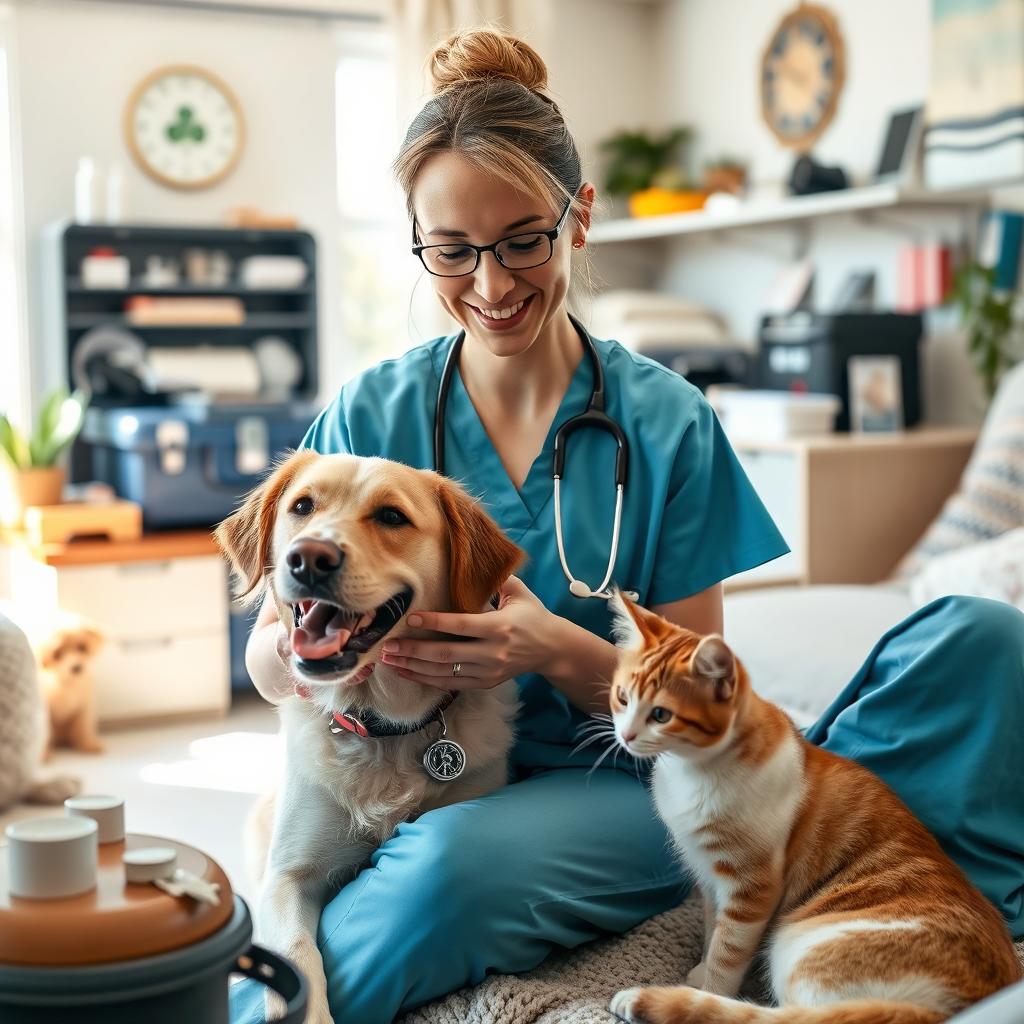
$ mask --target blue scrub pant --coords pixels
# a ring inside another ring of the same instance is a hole
[[[545,769],[485,797],[432,811],[403,826],[374,853],[370,864],[323,909],[317,941],[324,957],[330,1003],[336,1024],[386,1024],[402,1011],[495,973],[522,972],[537,966],[554,948],[573,947],[607,933],[623,931],[677,904],[688,890],[644,787],[633,775],[617,770]],[[950,596],[926,606],[885,634],[849,685],[806,734],[812,742],[860,762],[885,780],[921,819],[982,892],[1000,909],[1016,937],[1024,937],[1024,615],[1006,603]],[[231,1021],[248,1024],[263,1020],[262,988],[247,980],[232,987]]]

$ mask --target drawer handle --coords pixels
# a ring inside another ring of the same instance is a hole
[[[169,559],[164,561],[150,561],[127,563],[122,563],[117,566],[119,572],[134,575],[168,571],[172,567],[172,563]]]
[[[160,637],[158,638],[132,639],[123,640],[119,641],[120,646],[124,649],[130,650],[135,649],[160,648],[170,646],[173,642],[173,638],[169,637]]]

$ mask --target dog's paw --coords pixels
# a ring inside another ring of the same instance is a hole
[[[614,995],[609,1005],[609,1011],[618,1018],[631,1024],[641,1024],[641,1018],[637,1016],[635,1011],[639,998],[643,992],[642,988],[623,989]]]
[[[686,983],[692,987],[698,989],[703,989],[706,969],[704,961],[701,961],[687,973]]]

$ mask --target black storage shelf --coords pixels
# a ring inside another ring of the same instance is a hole
[[[44,232],[46,330],[53,338],[50,350],[61,352],[69,385],[73,385],[71,368],[76,345],[90,329],[108,325],[134,334],[147,347],[202,345],[252,345],[263,333],[273,333],[295,348],[302,361],[303,375],[292,397],[311,400],[316,397],[318,376],[316,241],[308,231],[236,229],[202,226],[123,225],[87,225],[59,222]],[[241,299],[247,316],[241,324],[138,324],[127,319],[124,303],[130,296],[220,296]],[[224,287],[186,282],[164,287],[147,287],[141,280],[148,256],[175,260],[184,268],[184,252],[190,248],[225,252],[232,263],[232,278]],[[309,269],[304,284],[289,288],[247,288],[236,278],[240,260],[253,255],[285,255],[301,257]],[[109,248],[129,259],[130,279],[129,287],[93,288],[82,284],[80,263],[94,248]],[[123,402],[97,395],[93,400],[96,405],[119,405]]]
[[[293,288],[277,288],[255,289],[239,285],[216,286],[183,284],[159,287],[148,286],[141,282],[126,288],[97,288],[84,285],[80,280],[72,279],[67,282],[67,292],[72,295],[114,295],[124,297],[135,295],[233,296],[231,297],[307,295],[314,292],[313,286],[308,284]]]
[[[138,334],[156,331],[162,332],[171,330],[180,332],[209,331],[283,331],[295,329],[306,329],[313,325],[313,319],[308,314],[256,314],[248,316],[243,323],[184,324],[180,323],[156,324],[137,324],[124,316],[90,313],[86,314],[73,314],[68,317],[68,330],[82,330],[105,325],[119,326]]]

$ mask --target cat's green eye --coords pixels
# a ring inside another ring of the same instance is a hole
[[[616,699],[620,704],[625,705],[627,701],[626,695],[624,689],[621,687],[617,687],[615,695]]]
[[[658,724],[666,724],[672,717],[672,712],[666,708],[658,706],[653,708],[649,717]]]

